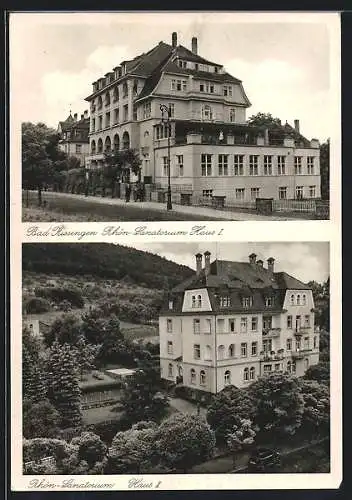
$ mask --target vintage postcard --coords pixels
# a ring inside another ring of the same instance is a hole
[[[342,382],[340,152],[340,19],[338,13],[82,12],[13,13],[9,15],[11,148],[11,490],[16,491],[73,491],[325,489],[339,487],[342,480]]]

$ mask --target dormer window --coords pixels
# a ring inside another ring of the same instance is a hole
[[[272,307],[274,302],[273,297],[266,297],[265,300],[265,307]]]
[[[218,67],[215,66],[214,68],[214,72],[217,73],[218,73]]]
[[[224,85],[223,90],[223,95],[225,96],[232,97],[232,86],[230,85]]]
[[[187,68],[187,61],[179,60],[178,63],[179,67],[183,68]]]
[[[198,308],[202,307],[202,299],[201,295],[196,295],[198,296],[193,295],[192,298],[192,308]]]
[[[242,300],[242,306],[243,308],[247,308],[252,307],[253,303],[253,297],[243,297]]]
[[[230,307],[231,305],[231,298],[228,296],[223,296],[221,297],[220,298],[220,307]]]
[[[292,294],[290,297],[290,305],[295,305],[295,296]]]

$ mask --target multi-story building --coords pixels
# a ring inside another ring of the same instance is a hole
[[[67,119],[64,121],[59,122],[58,129],[58,133],[60,136],[59,145],[59,149],[64,152],[69,156],[75,157],[79,160],[82,167],[85,166],[85,160],[89,152],[89,129],[90,119],[88,113],[87,109],[78,121],[78,116],[76,112],[72,118],[71,112]]]
[[[314,303],[312,291],[309,287],[285,272],[274,272],[274,258],[268,258],[266,269],[261,260],[257,260],[255,254],[250,254],[248,263],[217,260],[210,262],[210,252],[204,252],[205,263],[202,269],[202,254],[196,254],[196,271],[194,275],[173,289],[162,308],[159,319],[161,378],[181,384],[187,387],[215,394],[228,385],[244,387],[263,375],[276,371],[285,371],[301,377],[309,366],[319,363],[319,333],[314,324]]]
[[[226,200],[246,201],[258,198],[320,198],[320,172],[319,143],[317,139],[308,140],[300,134],[298,119],[292,128],[289,124],[264,127],[256,127],[246,124],[246,110],[250,105],[241,81],[229,74],[221,64],[211,62],[198,55],[197,38],[192,38],[192,50],[177,44],[177,33],[172,33],[172,45],[162,42],[152,49],[130,61],[125,61],[93,83],[93,93],[85,99],[90,103],[91,116],[90,125],[90,152],[88,163],[91,169],[104,163],[104,153],[113,150],[132,148],[139,152],[142,162],[142,178],[147,183],[155,183],[167,188],[170,150],[170,167],[171,187],[176,201],[181,195],[198,197],[226,196]],[[160,105],[167,105],[171,121],[161,123]]]

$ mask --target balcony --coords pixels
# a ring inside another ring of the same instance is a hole
[[[292,358],[298,360],[302,359],[313,350],[311,349],[306,348],[308,349],[302,349],[298,351],[293,351],[292,354]]]
[[[263,329],[262,333],[263,337],[268,338],[275,338],[279,337],[281,332],[281,328],[266,328],[268,329]]]
[[[270,361],[279,361],[283,359],[284,359],[284,351],[280,349],[277,351],[273,351],[267,352],[261,351],[260,353],[260,357],[261,361],[267,362]]]

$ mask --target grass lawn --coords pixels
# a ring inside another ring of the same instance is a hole
[[[106,406],[84,410],[82,410],[83,420],[84,424],[91,425],[95,424],[109,420],[112,420],[120,418],[123,412],[112,412],[111,410],[117,403],[109,406]]]
[[[55,192],[43,193],[43,199],[47,203],[45,208],[39,208],[37,205],[37,193],[29,192],[29,208],[26,207],[25,196],[23,196],[23,209],[22,218],[23,222],[84,222],[127,221],[182,221],[186,219],[192,221],[199,221],[201,216],[188,214],[176,213],[169,213],[166,211],[153,210],[149,208],[139,208],[127,205],[112,205],[100,203],[93,200],[87,201],[78,197],[74,198],[62,194],[55,196]],[[220,220],[212,217],[202,216],[201,220]]]

